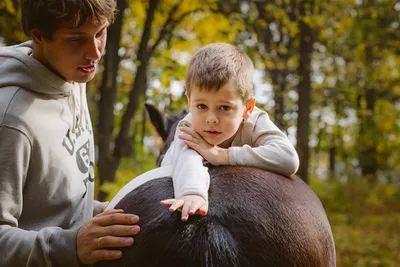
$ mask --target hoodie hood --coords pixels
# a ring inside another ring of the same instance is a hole
[[[0,73],[7,75],[0,75],[0,87],[15,86],[21,87],[25,89],[44,94],[51,95],[54,97],[60,96],[61,97],[70,95],[75,85],[67,82],[55,74],[45,66],[31,56],[32,52],[32,41],[28,41],[19,45],[4,47],[0,48]],[[46,76],[46,80],[42,78]]]

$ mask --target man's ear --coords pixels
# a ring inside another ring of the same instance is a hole
[[[255,106],[256,100],[254,97],[251,97],[248,101],[246,105],[246,108],[243,114],[243,119],[246,120],[249,118],[253,111]]]
[[[34,43],[38,44],[42,42],[44,38],[42,34],[38,28],[36,28],[31,31],[31,37],[34,42]]]

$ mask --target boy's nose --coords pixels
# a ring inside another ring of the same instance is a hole
[[[219,122],[217,115],[216,117],[215,114],[211,113],[210,115],[209,113],[206,119],[207,124],[208,123],[212,123],[215,124]]]

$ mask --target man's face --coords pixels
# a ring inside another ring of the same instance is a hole
[[[67,23],[62,24],[53,34],[51,40],[44,38],[40,33],[37,35],[33,34],[33,38],[35,45],[33,53],[33,57],[49,68],[59,76],[68,82],[73,82],[84,83],[92,80],[95,74],[96,66],[102,55],[106,43],[108,22],[101,24],[95,24],[90,16],[83,25],[77,28],[68,27]]]
[[[193,88],[191,92],[191,96],[188,98],[189,108],[192,114],[192,128],[198,133],[210,144],[223,146],[230,145],[225,143],[232,140],[244,118],[246,107],[242,99],[231,84],[232,83],[227,83],[217,91],[212,91],[200,90],[197,88]]]

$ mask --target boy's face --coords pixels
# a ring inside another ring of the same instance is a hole
[[[54,32],[51,40],[45,39],[38,29],[32,31],[32,37],[35,43],[33,57],[49,68],[62,78],[68,82],[75,82],[84,83],[92,80],[95,74],[96,66],[102,55],[106,43],[108,22],[101,24],[94,24],[90,16],[83,25],[77,28],[72,28],[66,23],[62,24],[59,29]]]
[[[192,114],[192,128],[198,133],[211,145],[219,145],[223,147],[229,146],[232,140],[243,120],[248,118],[249,113],[244,102],[230,82],[223,86],[217,91],[211,90],[213,91],[200,90],[194,87],[191,91],[191,95],[188,99],[189,108]]]

